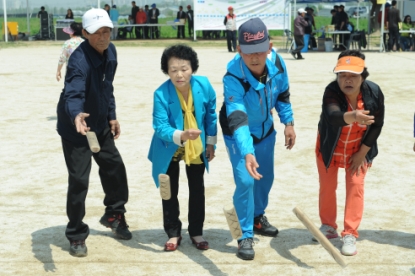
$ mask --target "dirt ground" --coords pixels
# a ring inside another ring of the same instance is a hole
[[[36,47],[0,48],[0,122],[3,130],[0,134],[1,147],[0,162],[0,209],[3,217],[0,226],[0,275],[163,275],[415,275],[415,206],[414,201],[415,155],[413,151],[414,71],[414,53],[366,53],[369,79],[379,84],[385,94],[386,113],[385,124],[379,140],[379,154],[366,178],[364,217],[360,227],[357,256],[345,258],[349,265],[343,270],[320,245],[311,241],[311,235],[291,211],[297,205],[319,226],[318,205],[318,178],[314,154],[315,140],[323,90],[334,78],[333,69],[339,53],[306,53],[303,61],[294,60],[291,55],[281,51],[289,72],[297,138],[296,146],[289,152],[283,146],[283,127],[275,115],[275,124],[278,132],[275,154],[275,179],[266,214],[271,222],[279,228],[280,232],[277,238],[255,236],[256,258],[252,261],[244,261],[236,258],[237,242],[231,238],[222,209],[232,204],[234,185],[231,169],[219,126],[216,159],[211,163],[210,173],[206,175],[206,216],[204,237],[209,241],[211,249],[199,252],[191,243],[187,231],[187,207],[188,191],[184,172],[182,176],[179,195],[183,225],[183,240],[177,252],[167,253],[162,250],[167,239],[162,226],[161,199],[151,177],[151,163],[146,159],[152,133],[152,93],[167,77],[160,71],[160,60],[163,47],[118,47],[119,66],[114,84],[118,118],[121,124],[122,134],[116,144],[126,164],[130,190],[126,217],[133,235],[132,240],[122,241],[115,239],[112,233],[98,222],[103,213],[103,193],[98,176],[98,169],[94,162],[91,174],[85,221],[90,227],[91,233],[87,241],[89,255],[85,258],[74,258],[68,254],[69,242],[65,239],[67,174],[59,137],[56,131],[56,106],[63,83],[54,79],[61,45],[53,44]],[[199,56],[200,68],[197,74],[208,76],[217,93],[217,110],[219,111],[223,98],[222,78],[227,62],[234,56],[224,47],[203,47],[193,44]],[[344,203],[344,172],[339,173],[338,206],[338,224],[342,230]],[[340,250],[341,240],[336,240],[333,244]]]

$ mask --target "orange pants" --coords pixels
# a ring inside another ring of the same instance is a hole
[[[318,169],[320,186],[319,197],[319,213],[322,224],[325,224],[337,229],[336,219],[337,215],[337,204],[336,191],[338,183],[338,167],[332,167],[326,168],[321,158],[317,157],[317,165]],[[353,176],[346,170],[346,198],[344,218],[344,229],[341,234],[342,237],[350,233],[357,238],[358,236],[357,228],[359,227],[363,215],[364,197],[364,180],[366,173],[360,172],[358,177],[355,173]]]

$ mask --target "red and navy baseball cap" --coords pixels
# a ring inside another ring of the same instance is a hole
[[[249,54],[254,53],[265,52],[269,50],[269,37],[268,33],[267,28],[263,22],[260,18],[252,18],[247,21],[240,26],[238,30],[239,34],[239,43],[241,50],[244,54]]]

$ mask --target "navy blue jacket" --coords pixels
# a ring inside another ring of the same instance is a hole
[[[57,109],[58,120],[57,125],[57,131],[61,137],[72,142],[84,144],[88,142],[85,137],[77,132],[74,123],[75,118],[79,113],[84,112],[90,114],[86,121],[87,125],[99,136],[105,128],[109,127],[109,120],[116,120],[116,109],[112,83],[114,78],[117,66],[116,51],[115,46],[111,43],[102,56],[93,48],[92,48],[87,39],[72,53],[68,63],[64,87],[60,97]]]

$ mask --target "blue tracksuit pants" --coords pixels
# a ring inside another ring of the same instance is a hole
[[[256,180],[250,176],[245,166],[245,158],[240,153],[235,141],[232,136],[224,135],[224,139],[228,154],[232,165],[234,178],[236,186],[233,198],[233,203],[239,220],[243,235],[241,239],[252,238],[253,232],[254,218],[258,216],[263,215],[268,204],[268,196],[274,180],[274,150],[276,133],[275,131],[259,143],[254,145],[256,159],[259,165],[258,172],[263,176],[260,180]]]

